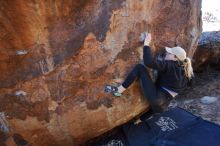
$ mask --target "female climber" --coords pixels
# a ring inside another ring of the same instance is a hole
[[[176,96],[186,87],[188,82],[194,76],[190,58],[187,57],[184,49],[178,46],[171,48],[165,46],[165,56],[162,60],[160,59],[154,59],[151,53],[151,49],[149,45],[151,41],[151,33],[146,33],[144,41],[143,54],[144,64],[137,64],[128,75],[124,82],[120,86],[116,87],[117,86],[108,85],[105,87],[105,91],[113,93],[114,96],[121,96],[124,91],[137,79],[141,80],[140,81],[144,96],[148,101],[153,112],[153,113],[157,113],[162,112],[166,110],[171,100]],[[152,80],[150,76],[146,67],[152,68],[158,71],[157,79],[155,83]]]

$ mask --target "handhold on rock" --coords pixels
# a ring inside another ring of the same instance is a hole
[[[140,42],[144,42],[146,36],[146,32],[142,32],[140,36]]]

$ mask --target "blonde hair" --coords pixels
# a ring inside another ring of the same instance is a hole
[[[183,65],[182,65],[184,69],[186,77],[190,79],[194,76],[193,70],[191,62],[191,59],[189,57],[185,57],[187,58],[183,60],[185,61],[182,61]]]

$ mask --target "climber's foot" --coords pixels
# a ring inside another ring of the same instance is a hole
[[[122,94],[118,92],[118,88],[114,86],[110,85],[106,85],[104,91],[110,93],[111,93],[115,96],[120,97]]]

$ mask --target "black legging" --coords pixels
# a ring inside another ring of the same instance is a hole
[[[172,96],[166,91],[160,87],[157,87],[153,82],[147,70],[144,65],[138,63],[128,75],[124,82],[123,81],[122,85],[124,88],[128,88],[136,79],[140,79],[141,85],[145,98],[147,98],[147,99],[150,104],[152,109],[155,113],[162,112],[166,109],[170,102],[172,98]]]

